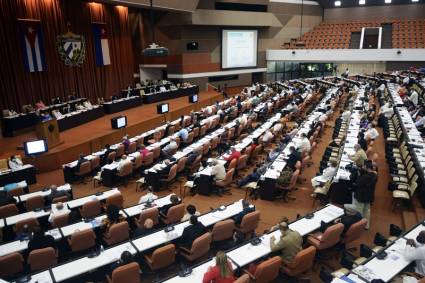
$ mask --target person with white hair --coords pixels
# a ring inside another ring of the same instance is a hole
[[[215,177],[214,178],[215,183],[216,182],[224,180],[226,176],[226,170],[223,163],[215,159],[212,160],[211,176]]]

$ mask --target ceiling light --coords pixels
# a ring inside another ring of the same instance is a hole
[[[367,0],[359,0],[359,5],[365,5],[366,1]]]
[[[412,2],[419,2],[419,0],[412,0]]]
[[[391,2],[391,0],[385,0],[385,2],[386,4],[390,4]]]
[[[342,6],[341,5],[341,1],[335,1],[334,3],[336,7]]]

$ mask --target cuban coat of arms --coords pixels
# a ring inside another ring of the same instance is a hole
[[[71,32],[67,32],[67,33],[57,36],[57,40],[56,45],[57,45],[57,49],[61,58],[67,66],[80,66],[84,61],[86,53],[86,44],[84,36],[75,34]]]

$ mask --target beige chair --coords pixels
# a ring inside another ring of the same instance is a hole
[[[27,199],[26,203],[26,207],[27,211],[32,211],[36,209],[43,208],[45,204],[45,200],[43,196],[39,195],[35,196],[34,196]]]
[[[114,194],[113,194],[106,199],[106,202],[105,207],[108,207],[110,205],[114,205],[121,209],[123,206],[124,201],[123,197],[121,193],[116,193]]]
[[[144,167],[150,166],[154,161],[154,157],[153,152],[148,152],[150,153],[147,153],[143,159],[143,163],[142,163]]]
[[[323,233],[320,233],[310,234],[307,239],[308,243],[317,248],[317,250],[324,250],[332,247],[336,245],[340,240],[342,232],[343,232],[344,226],[342,223],[338,223],[328,227]]]
[[[154,225],[157,225],[159,222],[159,211],[157,207],[151,207],[153,208],[144,209],[140,214],[137,220],[136,221],[136,225],[139,227],[143,228],[146,219],[150,219],[152,220]]]
[[[91,165],[91,169],[92,173],[100,169],[100,165],[101,165],[100,163],[101,159],[100,161],[100,156],[94,156],[90,161]]]
[[[133,164],[131,163],[127,163],[122,166],[120,171],[117,172],[116,175],[117,176],[123,181],[125,186],[127,185],[128,179],[132,174],[133,172]]]
[[[313,245],[309,247],[304,249],[297,253],[297,254],[291,262],[284,260],[283,261],[282,271],[289,276],[294,277],[299,275],[311,269],[313,266],[316,253],[316,249]]]
[[[91,173],[91,165],[90,161],[86,161],[82,163],[81,164],[79,170],[76,172],[75,173],[76,176],[81,177],[81,178],[83,182],[85,181],[85,177],[89,176]]]
[[[6,205],[0,206],[0,218],[4,218],[19,214],[19,211],[16,205],[14,204],[10,204]]]
[[[160,157],[161,149],[159,146],[156,146],[152,151],[153,155],[153,159],[156,160]]]
[[[245,235],[249,234],[254,232],[257,227],[260,220],[260,211],[257,210],[244,215],[240,224],[236,229]]]
[[[133,160],[133,172],[134,172],[137,173],[135,172],[141,173],[137,171],[143,166],[143,159],[142,155],[138,155],[135,158],[134,162]]]
[[[58,216],[55,216],[52,221],[52,227],[55,228],[60,228],[68,225],[69,223],[69,213],[65,214],[62,214]]]
[[[171,190],[170,185],[174,180],[176,178],[177,172],[177,164],[173,164],[175,165],[172,165],[169,171],[169,173],[167,177],[162,179],[160,179],[160,182],[164,184],[169,190]]]
[[[248,156],[247,154],[243,154],[238,160],[237,163],[236,170],[242,170],[246,168],[247,164]]]
[[[68,240],[68,243],[71,248],[72,252],[76,252],[88,250],[89,249],[95,247],[96,243],[95,241],[96,237],[95,233],[90,229],[74,232]]]
[[[146,262],[149,266],[151,270],[156,271],[158,270],[169,266],[175,262],[175,245],[173,244],[168,244],[168,245],[158,248],[150,255],[144,255],[145,260]]]
[[[115,161],[117,153],[115,152],[117,151],[113,151],[109,153],[107,157],[107,161],[110,162],[111,162]]]
[[[86,218],[91,218],[95,217],[101,213],[101,204],[99,200],[95,199],[93,199],[83,204],[82,208],[79,209],[81,217]]]
[[[24,265],[24,259],[20,253],[16,252],[11,254],[5,255],[0,257],[0,277],[3,278],[16,275],[21,273],[23,271]]]
[[[187,160],[187,157],[183,157],[179,159],[177,163],[177,171],[176,169],[177,174],[179,174],[183,172],[185,168]]]
[[[124,241],[129,239],[129,232],[130,230],[129,225],[127,221],[125,221],[118,223],[114,224],[110,227],[108,232],[104,234],[103,238],[105,242],[109,245],[113,245]]]
[[[120,144],[115,151],[116,155],[115,154],[115,158],[121,158],[121,157],[125,152],[125,148],[123,144]]]
[[[168,209],[167,215],[162,217],[162,222],[168,225],[171,224],[179,222],[184,215],[185,211],[185,207],[183,203],[180,203],[182,204],[175,205]]]
[[[232,182],[233,178],[235,170],[236,169],[231,169],[227,171],[226,175],[224,180],[218,181],[214,184],[218,187],[224,189],[224,191],[228,190],[230,190],[225,187],[228,187]]]
[[[195,239],[190,250],[187,249],[183,247],[180,247],[181,253],[182,256],[187,260],[191,262],[192,262],[202,257],[207,255],[210,249],[210,245],[212,241],[212,234],[207,232],[201,236]]]
[[[126,265],[122,266],[119,267],[114,270],[113,271],[111,276],[112,278],[107,277],[107,281],[110,283],[139,283],[141,282],[140,275],[140,268],[138,264],[139,263],[133,262]]]
[[[16,233],[21,233],[24,228],[25,225],[27,225],[30,230],[35,229],[33,228],[38,227],[40,226],[38,221],[37,218],[33,217],[34,218],[29,218],[24,220],[18,221],[15,226],[15,229]]]
[[[216,223],[213,227],[211,232],[212,234],[212,241],[215,242],[227,240],[232,238],[235,229],[235,225],[234,220],[230,219],[228,219]]]
[[[127,150],[127,154],[130,154],[135,152],[137,148],[137,146],[136,142],[130,142],[130,143]]]
[[[278,277],[281,264],[282,260],[279,256],[276,256],[264,261],[258,265],[256,269],[254,274],[250,274],[248,271],[244,270],[250,277],[254,282],[268,283],[273,281]]]
[[[57,255],[55,249],[51,247],[46,247],[48,248],[38,249],[31,251],[28,257],[27,261],[30,266],[31,272],[47,269],[57,264]]]

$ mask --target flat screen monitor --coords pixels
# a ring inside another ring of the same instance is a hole
[[[32,155],[38,155],[44,153],[48,151],[48,148],[46,140],[42,139],[40,140],[39,140],[24,142],[24,146],[25,154],[29,156]]]
[[[118,129],[126,127],[127,123],[127,117],[125,116],[119,116],[111,119],[111,125],[113,129]]]
[[[237,30],[231,29],[223,29],[222,32],[221,55],[221,68],[223,69],[256,67],[257,65],[258,30],[247,30],[241,29]]]
[[[158,104],[157,107],[157,113],[160,114],[168,113],[169,111],[169,105],[168,103],[164,103],[162,104]]]
[[[198,95],[196,94],[194,95],[190,95],[189,98],[189,103],[194,103],[198,102]]]

